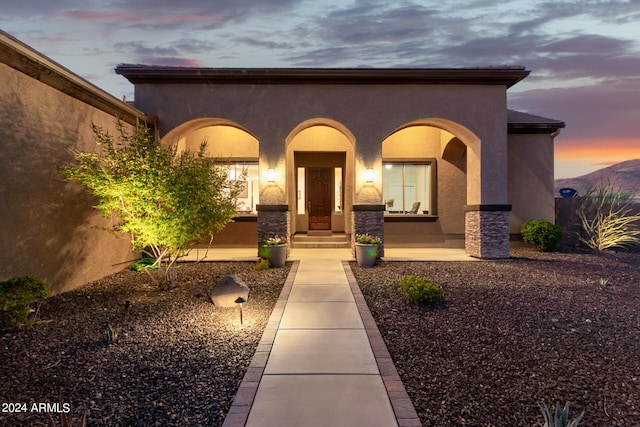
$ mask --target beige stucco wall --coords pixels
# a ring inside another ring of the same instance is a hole
[[[19,275],[32,275],[47,282],[54,292],[65,291],[124,268],[132,257],[128,238],[119,239],[91,227],[110,225],[91,207],[97,203],[80,185],[64,181],[58,173],[56,166],[73,161],[73,150],[94,151],[96,147],[90,126],[92,122],[115,133],[114,117],[75,99],[0,62],[0,145],[0,281]]]
[[[248,85],[236,84],[214,85],[207,84],[195,85],[164,84],[160,86],[142,83],[136,85],[136,108],[159,117],[158,127],[161,135],[190,120],[208,117],[217,117],[233,121],[249,131],[259,140],[261,168],[273,168],[279,171],[279,180],[261,195],[261,204],[287,204],[291,193],[286,191],[285,139],[300,123],[317,118],[328,118],[343,125],[355,138],[354,179],[353,204],[382,204],[381,186],[382,142],[388,135],[414,121],[426,118],[444,119],[453,126],[448,130],[469,146],[467,173],[468,177],[466,202],[470,204],[503,204],[507,202],[506,91],[503,85],[332,85],[310,84]],[[366,185],[363,178],[367,167],[376,170],[375,185]]]
[[[554,222],[554,197],[553,193],[554,175],[554,156],[553,137],[548,134],[510,134],[508,139],[509,167],[509,202],[512,206],[510,217],[510,234],[519,234],[521,225],[526,221],[534,219]]]

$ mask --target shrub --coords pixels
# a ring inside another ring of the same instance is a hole
[[[0,309],[6,313],[12,325],[17,326],[25,325],[30,329],[37,319],[37,315],[39,307],[46,302],[50,294],[47,284],[30,276],[20,276],[0,283]]]
[[[579,423],[582,419],[584,415],[584,412],[572,421],[569,421],[568,415],[569,411],[569,406],[568,401],[562,410],[558,402],[556,406],[555,414],[552,414],[548,407],[545,404],[541,405],[541,410],[543,414],[545,421],[544,427],[577,427]]]
[[[180,151],[174,146],[166,146],[153,136],[149,128],[139,125],[133,135],[129,133],[122,122],[118,122],[119,141],[98,126],[92,126],[97,145],[102,149],[99,153],[75,152],[76,165],[59,165],[59,171],[65,178],[80,183],[93,195],[99,198],[96,208],[107,218],[118,218],[108,230],[116,234],[123,233],[129,236],[134,250],[146,253],[155,262],[149,266],[142,266],[142,271],[148,272],[152,267],[158,267],[165,279],[157,281],[155,275],[149,275],[161,287],[171,287],[176,278],[176,261],[198,242],[209,240],[229,222],[236,213],[236,199],[241,190],[238,181],[230,181],[227,167],[219,164],[206,155],[206,140],[202,144],[197,152]]]
[[[442,289],[437,285],[432,283],[430,278],[426,277],[422,278],[414,275],[406,275],[401,277],[398,290],[411,302],[416,305],[431,303],[436,303],[440,301],[442,296]]]
[[[634,212],[634,195],[625,194],[622,190],[607,182],[603,182],[588,191],[581,198],[577,212],[579,229],[578,236],[580,242],[586,245],[595,252],[599,252],[605,249],[637,245],[640,243],[640,230],[637,225],[640,221],[640,215]]]
[[[250,267],[252,271],[258,271],[267,269],[270,267],[270,263],[268,259],[264,258],[260,258],[257,262]]]
[[[558,226],[547,221],[537,220],[532,220],[524,223],[520,229],[524,242],[535,246],[539,250],[543,252],[552,252],[558,250],[562,236],[562,229]]]

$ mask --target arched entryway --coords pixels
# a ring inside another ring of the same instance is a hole
[[[287,197],[289,209],[292,214],[291,228],[292,234],[313,232],[338,233],[351,234],[351,207],[353,202],[354,162],[354,148],[355,136],[343,125],[330,119],[316,118],[301,123],[287,136],[286,143]]]

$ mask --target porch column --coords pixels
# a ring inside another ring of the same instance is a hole
[[[256,207],[258,213],[257,218],[257,244],[258,250],[265,239],[276,236],[277,235],[286,237],[289,242],[290,240],[290,217],[289,206],[285,204],[258,204]],[[290,244],[288,249],[290,251]]]
[[[509,258],[510,254],[509,219],[509,212],[511,209],[511,205],[492,204],[483,204],[479,205],[465,205],[465,247],[467,254],[473,257],[485,259],[500,259]]]
[[[368,234],[382,238],[382,243],[379,248],[378,257],[384,257],[384,210],[385,206],[381,204],[359,204],[353,205],[352,212],[352,222],[351,247],[353,251],[355,247],[355,234]]]

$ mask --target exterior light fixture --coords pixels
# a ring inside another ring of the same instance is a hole
[[[374,179],[374,170],[371,168],[367,168],[365,176],[367,184],[368,183],[373,183]]]
[[[240,323],[243,324],[243,303],[247,301],[242,297],[240,296],[234,301],[238,306],[240,314]]]
[[[275,169],[271,168],[269,168],[267,172],[267,181],[270,183],[274,183],[276,179],[276,176]]]

